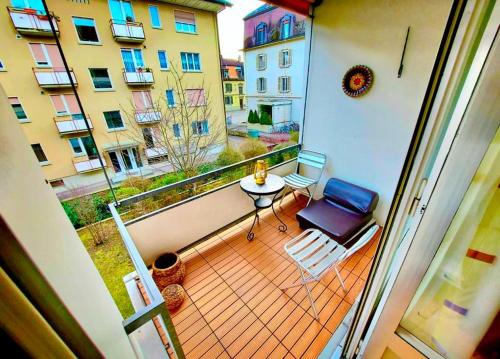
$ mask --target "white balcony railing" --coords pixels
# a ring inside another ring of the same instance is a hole
[[[87,131],[87,127],[86,127],[84,119],[76,119],[71,117],[71,115],[63,116],[54,118],[54,121],[59,133],[62,134],[68,134]],[[90,128],[93,129],[93,125],[89,117],[86,117]]]
[[[17,32],[24,35],[43,36],[53,36],[49,20],[50,18],[58,36],[59,31],[56,19],[52,13],[49,16],[37,13],[37,11],[33,9],[25,9],[8,7],[8,11],[12,22]]]
[[[64,68],[33,68],[34,75],[40,87],[45,88],[62,88],[71,87],[70,77]],[[76,87],[77,81],[72,68],[70,70],[71,77]]]
[[[154,109],[146,109],[148,110],[140,111],[136,111],[135,114],[135,118],[138,124],[147,124],[151,123],[158,122],[161,120],[161,112],[157,111]]]
[[[127,42],[142,42],[145,40],[145,36],[143,26],[141,22],[133,22],[118,20],[110,19],[110,25],[112,34],[116,41]]]
[[[167,148],[163,147],[155,147],[151,148],[146,148],[145,152],[147,158],[154,158],[167,155]]]
[[[133,72],[127,71],[124,68],[123,71],[124,80],[128,85],[133,86],[141,86],[150,85],[154,84],[154,78],[153,73],[150,69],[146,70],[137,70]]]
[[[77,172],[81,173],[93,171],[101,169],[101,166],[98,158],[90,158],[87,156],[83,156],[85,157],[78,157],[73,159],[73,163],[75,168]],[[103,162],[104,166],[107,166],[103,158]]]

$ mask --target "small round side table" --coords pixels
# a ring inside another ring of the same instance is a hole
[[[253,175],[248,176],[241,179],[240,184],[241,189],[253,200],[255,209],[255,214],[253,222],[247,237],[249,241],[253,240],[255,235],[252,231],[256,221],[260,221],[259,210],[271,207],[274,214],[280,223],[278,227],[279,231],[284,232],[287,230],[287,226],[278,216],[274,208],[274,201],[279,194],[284,188],[285,184],[284,180],[279,176],[272,174],[268,174],[266,180],[265,184],[261,185],[256,184]],[[274,196],[271,199],[270,196]]]

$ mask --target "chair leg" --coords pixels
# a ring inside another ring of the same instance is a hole
[[[289,186],[285,185],[284,190],[283,188],[283,193],[281,197],[281,199],[279,203],[279,206],[283,205],[282,204],[282,202],[284,198],[286,195],[286,193],[289,188]]]
[[[335,264],[334,268],[336,275],[340,282],[342,289],[343,287],[344,292],[347,292],[346,288],[343,281],[337,268]]]
[[[302,268],[301,268],[298,266],[299,269],[301,274],[302,281],[304,284],[304,286],[306,289],[310,302],[314,315],[315,319],[318,320],[319,318],[315,305],[314,300],[312,297],[311,291],[310,290],[305,279],[304,274]]]

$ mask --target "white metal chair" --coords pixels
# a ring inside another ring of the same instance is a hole
[[[301,150],[298,155],[296,168],[295,172],[284,177],[285,187],[279,205],[281,206],[283,200],[288,191],[291,190],[293,194],[295,190],[301,191],[308,195],[309,199],[306,206],[308,206],[314,195],[316,188],[324,169],[326,162],[326,155],[321,153],[307,150]],[[299,165],[309,166],[315,168],[319,174],[316,178],[311,178],[298,174]],[[308,187],[314,187],[311,193]]]
[[[311,282],[319,281],[332,267],[344,291],[346,291],[344,283],[337,268],[338,264],[349,257],[369,242],[374,236],[380,227],[375,224],[364,233],[354,245],[348,249],[317,229],[307,229],[299,235],[285,244],[284,248],[287,253],[295,262],[301,275],[301,280],[297,283],[292,284],[279,288],[283,290],[303,285],[306,290],[316,319],[318,319],[318,314],[309,288],[307,284]],[[357,237],[355,234],[346,243]]]

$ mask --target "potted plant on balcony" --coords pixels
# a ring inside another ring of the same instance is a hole
[[[134,19],[130,16],[126,16],[126,22],[130,22],[128,23],[133,22],[134,22]]]
[[[181,284],[184,278],[185,274],[185,266],[178,255],[173,252],[166,252],[157,257],[154,261],[152,265],[153,270],[152,277],[161,292],[165,287],[171,284]]]

